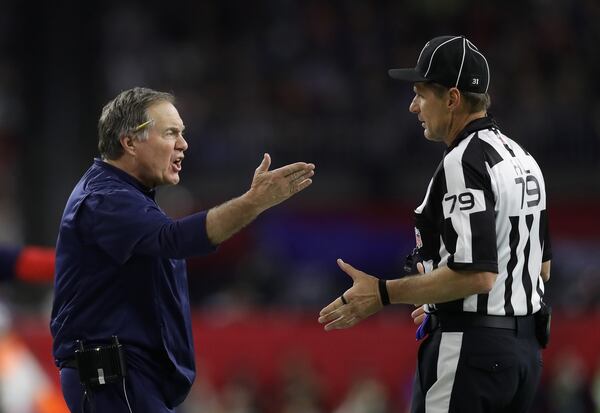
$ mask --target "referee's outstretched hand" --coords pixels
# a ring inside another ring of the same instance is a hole
[[[343,329],[351,327],[371,315],[381,310],[383,306],[379,295],[378,284],[378,279],[359,270],[346,263],[341,259],[337,259],[337,265],[353,279],[353,286],[320,311],[318,322],[325,325],[325,330],[328,331],[335,329]]]

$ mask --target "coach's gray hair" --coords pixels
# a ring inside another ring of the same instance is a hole
[[[487,111],[491,105],[491,96],[487,93],[476,93],[460,91],[460,95],[461,94],[470,113],[474,113],[483,111]],[[431,82],[426,83],[434,92],[438,97],[442,97],[449,89],[449,88],[443,85]]]
[[[135,135],[138,139],[143,140],[148,139],[148,127],[141,128],[138,132],[136,129],[145,122],[151,121],[147,113],[147,109],[154,104],[163,101],[174,103],[175,99],[173,95],[165,92],[161,92],[146,88],[137,87],[122,92],[104,106],[98,124],[98,129],[99,139],[98,148],[102,159],[109,160],[114,160],[120,158],[124,152],[120,142],[120,138],[125,135]]]

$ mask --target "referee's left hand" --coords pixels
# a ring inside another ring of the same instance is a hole
[[[343,329],[351,327],[371,315],[381,310],[383,306],[379,295],[378,284],[378,279],[361,271],[356,269],[339,258],[337,261],[339,267],[351,277],[353,281],[353,286],[342,294],[344,298],[340,296],[320,311],[318,322],[325,325],[325,330],[328,331],[335,329]],[[342,301],[345,300],[346,304]]]

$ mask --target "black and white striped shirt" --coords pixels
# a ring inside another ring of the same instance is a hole
[[[538,312],[545,287],[540,275],[542,262],[551,259],[546,207],[546,190],[541,170],[532,156],[515,142],[501,133],[491,118],[487,117],[470,122],[447,150],[430,183],[423,203],[415,210],[417,243],[424,261],[426,272],[443,265],[455,270],[489,271],[499,274],[490,293],[474,295],[450,302],[430,305],[431,309],[453,312],[474,312],[493,315],[525,315]]]

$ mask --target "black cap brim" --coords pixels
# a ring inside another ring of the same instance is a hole
[[[422,76],[413,68],[407,68],[405,69],[392,69],[388,70],[388,73],[391,78],[411,82],[425,82],[429,80]]]

